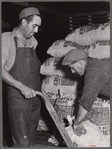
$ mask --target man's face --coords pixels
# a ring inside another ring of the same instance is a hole
[[[84,75],[86,62],[85,60],[81,60],[74,62],[71,64],[69,64],[69,66],[71,69],[72,73],[76,73],[81,76]]]
[[[26,24],[24,28],[25,30],[25,34],[24,34],[27,39],[28,37],[28,39],[32,37],[34,34],[38,32],[38,29],[41,24],[41,18],[38,16],[34,15],[33,20],[31,22],[27,23]]]

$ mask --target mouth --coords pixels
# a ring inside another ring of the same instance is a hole
[[[79,74],[81,76],[85,73],[81,72],[77,72],[77,74]]]
[[[81,72],[79,72],[73,69],[71,69],[72,73],[75,73],[81,76],[84,74]]]
[[[36,32],[32,32],[31,31],[30,36],[33,36],[35,33]]]
[[[83,74],[81,73],[76,71],[76,75],[77,74],[81,76]]]

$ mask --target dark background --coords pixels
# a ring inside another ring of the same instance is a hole
[[[2,32],[6,31],[10,31],[15,27],[18,25],[18,16],[21,10],[26,7],[30,6],[37,7],[39,10],[42,16],[42,24],[40,28],[41,29],[35,36],[39,43],[36,51],[41,62],[43,63],[47,57],[49,57],[50,56],[46,54],[47,49],[51,46],[53,42],[60,39],[64,39],[69,32],[70,32],[69,17],[75,15],[73,14],[96,12],[109,11],[110,7],[109,2],[14,2],[16,3],[8,2],[3,2],[2,5],[2,21],[3,21],[5,25],[4,26],[6,27],[2,27]],[[88,22],[87,21],[81,22],[82,19],[80,19],[80,21],[77,26],[87,25]],[[103,23],[106,21],[102,19],[99,23]]]
[[[38,45],[36,51],[38,57],[42,64],[48,57],[51,57],[46,52],[48,48],[52,45],[54,41],[61,39],[64,39],[70,31],[70,25],[69,18],[77,14],[82,14],[82,19],[79,19],[79,24],[77,24],[77,28],[83,25],[88,25],[87,21],[80,22],[83,20],[83,14],[88,13],[92,13],[109,11],[110,10],[110,6],[109,2],[99,1],[101,2],[75,2],[71,1],[73,2],[13,2],[15,3],[9,2],[2,2],[2,32],[11,31],[18,25],[18,16],[21,10],[26,7],[30,6],[37,7],[39,10],[41,14],[42,18],[42,24],[40,28],[40,30],[35,36],[38,42]],[[11,144],[10,130],[9,127],[8,112],[6,94],[6,87],[3,81],[3,135],[3,142],[4,146],[10,146]],[[98,18],[99,23],[105,23],[105,19],[101,19],[100,22]]]

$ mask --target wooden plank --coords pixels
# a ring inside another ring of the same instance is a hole
[[[101,15],[105,14],[103,15],[111,13],[108,11],[101,11],[99,12],[94,12],[84,13],[74,14],[69,16],[72,17],[79,17],[92,15]]]
[[[48,111],[54,122],[62,137],[68,147],[75,147],[67,133],[64,127],[60,121],[58,116],[57,115],[56,111],[55,111],[53,106],[50,102],[48,98],[49,97],[47,97],[45,92],[42,88],[42,90],[45,94],[41,93],[42,92],[37,91],[37,95],[41,96],[45,104],[46,108]]]
[[[92,16],[92,19],[99,19],[102,18],[100,19],[104,18],[102,19],[107,18],[108,18],[108,14],[104,15]]]

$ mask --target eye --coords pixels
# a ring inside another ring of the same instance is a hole
[[[36,25],[33,25],[33,28],[36,28]]]

